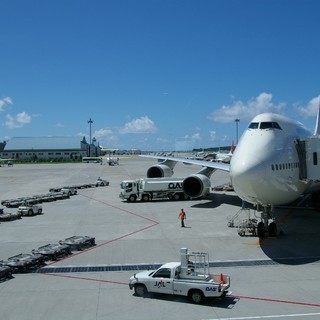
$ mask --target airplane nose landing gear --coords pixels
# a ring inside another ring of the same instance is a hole
[[[243,201],[243,206],[232,218],[228,219],[228,227],[237,227],[239,236],[244,236],[248,235],[253,236],[258,236],[259,238],[272,237],[277,237],[278,234],[278,230],[273,213],[274,209],[272,206],[268,206],[254,205],[253,216],[252,218],[252,209],[246,207],[246,203]]]
[[[258,236],[259,238],[270,237],[277,237],[278,233],[277,225],[273,214],[274,210],[273,206],[267,206],[255,205],[253,209],[248,208],[244,201],[242,207],[232,218],[228,219],[228,227],[236,227],[240,236],[248,236],[246,235],[254,236]]]
[[[258,234],[259,238],[263,238],[267,235],[266,234],[270,237],[276,237],[277,235],[277,227],[273,213],[274,209],[273,206],[262,206],[262,209],[258,204],[257,209],[259,211],[261,211],[261,222],[258,223]]]

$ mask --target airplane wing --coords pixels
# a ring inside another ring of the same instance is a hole
[[[184,163],[185,164],[190,164],[197,165],[218,170],[220,170],[228,172],[230,171],[230,164],[220,162],[216,162],[201,160],[184,158],[170,157],[155,156],[147,155],[141,155],[141,157],[151,158],[165,161],[180,162]]]

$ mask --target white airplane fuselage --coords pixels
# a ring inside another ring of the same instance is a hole
[[[295,146],[295,139],[302,137],[310,136],[311,134],[300,122],[294,121],[280,115],[268,113],[264,113],[257,116],[253,119],[241,138],[232,157],[230,165],[230,173],[234,189],[240,198],[251,203],[257,203],[263,205],[278,205],[290,203],[313,186],[312,182],[303,181],[299,179],[299,162],[298,153]]]

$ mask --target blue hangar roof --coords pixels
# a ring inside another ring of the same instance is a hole
[[[81,150],[81,142],[86,143],[85,138],[80,139],[79,135],[74,137],[15,137],[9,140],[6,145],[4,151],[23,150],[70,150],[74,149]]]

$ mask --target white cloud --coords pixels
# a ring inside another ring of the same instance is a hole
[[[312,117],[316,116],[317,114],[318,109],[320,105],[320,96],[316,96],[318,97],[315,97],[308,102],[307,106],[296,105],[296,108],[298,112],[301,116],[305,118]]]
[[[200,142],[202,139],[200,133],[196,133],[191,136],[191,140],[194,142]]]
[[[174,149],[178,151],[183,150],[190,150],[194,148],[199,148],[199,144],[202,140],[200,133],[195,133],[191,135],[186,135],[182,138],[180,138],[176,139]]]
[[[258,114],[266,112],[272,112],[281,113],[285,106],[285,103],[274,104],[272,101],[272,94],[265,93],[261,93],[256,97],[251,98],[248,102],[234,101],[232,105],[224,105],[207,117],[210,119],[217,122],[221,122],[225,123],[234,121],[236,118],[245,119],[250,119]]]
[[[102,129],[98,130],[94,132],[94,136],[98,139],[100,139],[102,137],[106,136],[110,136],[112,134],[112,130],[108,129]]]
[[[20,128],[27,124],[31,122],[31,116],[29,115],[25,112],[20,112],[22,113],[19,113],[14,116],[10,115],[11,114],[6,115],[7,120],[5,124],[9,129]]]
[[[154,123],[148,116],[144,116],[144,117],[139,118],[131,121],[125,124],[125,125],[121,130],[120,128],[120,133],[124,134],[131,133],[139,134],[142,133],[153,133],[157,131],[157,129]]]
[[[213,130],[209,131],[210,141],[215,141],[217,137],[216,135],[216,131],[211,131]]]
[[[9,105],[13,104],[13,101],[11,97],[6,97],[2,99],[0,99],[0,111],[3,111],[6,105],[11,104]]]

